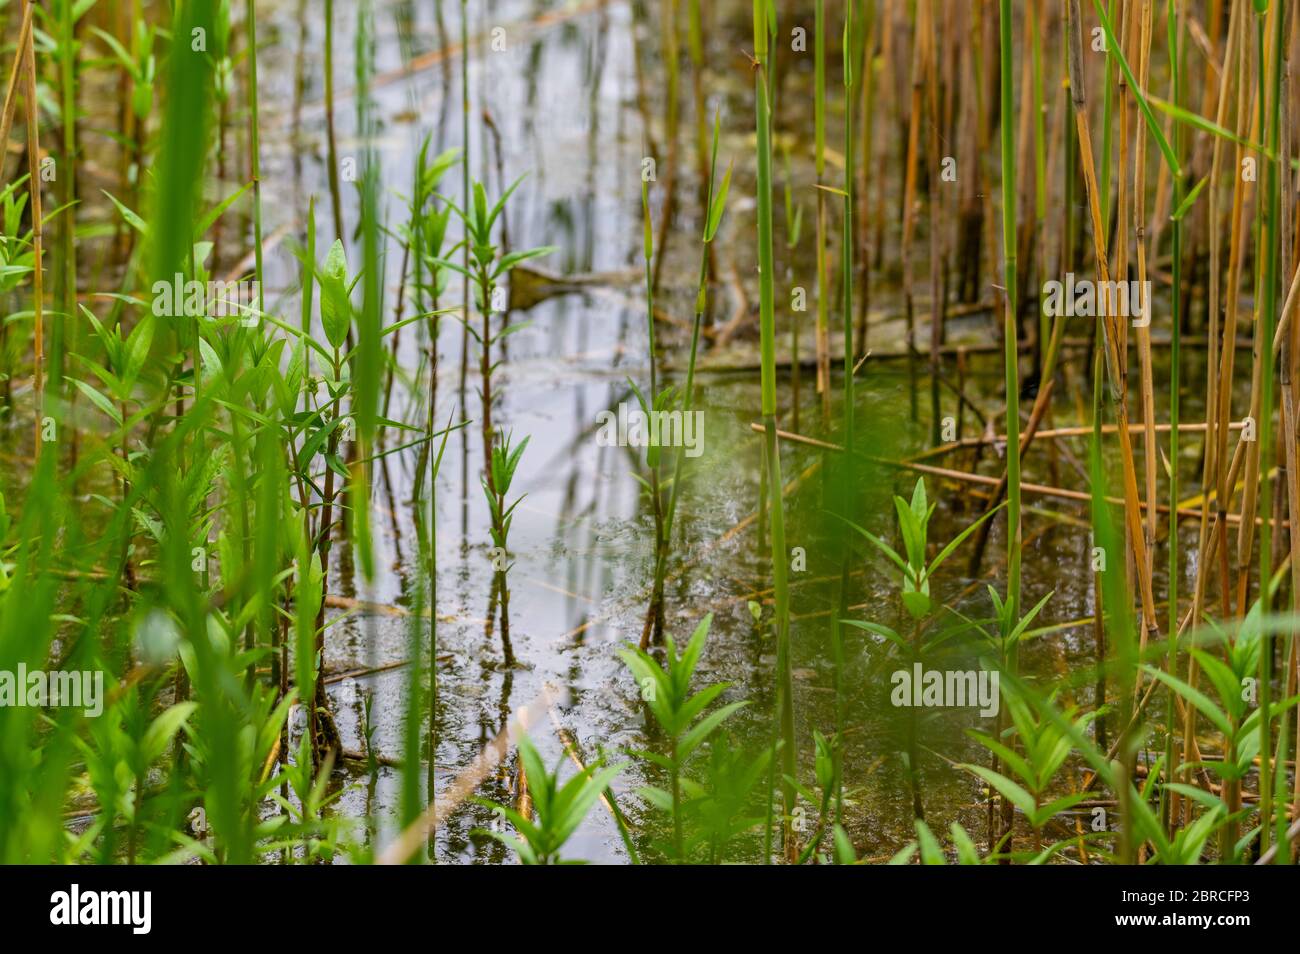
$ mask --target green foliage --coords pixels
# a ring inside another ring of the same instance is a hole
[[[491,480],[485,475],[480,481],[490,509],[492,524],[490,531],[494,546],[504,549],[508,547],[508,536],[513,517],[513,512],[524,498],[520,496],[507,505],[506,500],[517,468],[529,441],[527,437],[517,445],[512,444],[512,435],[506,434],[492,447],[491,468]]]
[[[904,547],[902,555],[876,535],[850,521],[846,521],[875,548],[891,560],[903,573],[901,595],[904,606],[913,619],[920,620],[928,616],[933,608],[929,583],[937,570],[978,527],[1001,507],[989,512],[963,530],[931,560],[927,559],[929,523],[936,506],[927,500],[923,478],[918,478],[910,502],[899,496],[893,497]],[[866,628],[860,621],[844,620],[850,625]]]
[[[677,861],[687,860],[684,826],[682,787],[683,771],[689,759],[716,731],[724,722],[747,704],[744,700],[729,703],[707,712],[710,706],[729,687],[729,683],[716,683],[692,694],[691,684],[705,644],[712,619],[712,614],[703,617],[680,654],[671,636],[666,635],[665,659],[662,666],[647,652],[630,646],[619,651],[619,655],[636,680],[642,698],[653,717],[665,744],[662,751],[639,750],[632,754],[668,772],[671,788],[645,786],[638,791],[653,806],[672,815],[675,838],[667,851]]]
[[[1010,712],[1014,742],[1009,738],[999,739],[979,731],[968,729],[968,734],[1000,759],[1015,777],[1002,774],[980,765],[964,764],[964,768],[982,779],[1004,796],[1023,813],[1034,830],[1039,832],[1053,816],[1074,806],[1086,797],[1086,792],[1075,792],[1050,801],[1044,801],[1056,775],[1070,754],[1073,738],[1083,734],[1086,727],[1098,714],[1093,711],[1076,717],[1073,710],[1067,710],[1060,716],[1070,724],[1068,731],[1057,721],[1036,717],[1028,705],[1013,693],[1004,691],[1003,703]]]
[[[518,837],[480,829],[476,833],[497,839],[514,850],[524,865],[539,865],[582,863],[563,859],[561,853],[564,845],[580,825],[595,802],[624,768],[626,763],[605,767],[599,762],[579,771],[561,785],[558,766],[549,772],[527,734],[521,734],[518,740],[519,756],[523,763],[536,820],[527,819],[510,807],[485,800],[478,800],[507,818],[516,830]]]
[[[925,821],[918,819],[913,822],[917,838],[905,846],[889,860],[890,865],[906,864],[919,855],[920,864],[942,866],[948,863],[947,853]],[[967,832],[956,822],[952,822],[949,831],[957,863],[964,866],[997,863],[995,856],[981,857],[975,843]],[[851,853],[851,845],[847,850]]]

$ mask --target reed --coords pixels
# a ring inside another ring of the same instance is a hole
[[[488,16],[461,0],[459,25],[407,3],[279,11],[258,3],[23,0],[0,10],[7,83],[0,115],[0,434],[0,680],[23,665],[103,673],[103,712],[0,703],[0,863],[572,862],[583,847],[630,863],[1291,863],[1296,855],[1297,601],[1300,596],[1300,276],[1296,272],[1294,14],[1285,3],[1003,0],[966,9],[935,0],[751,5],[754,127],[730,117],[725,52],[738,46],[728,3],[584,4]],[[917,664],[998,673],[999,714],[888,712],[880,674]],[[595,438],[587,408],[645,336],[644,367],[614,399],[708,423],[709,442]],[[1049,308],[1049,281],[1070,274],[1157,288],[1138,326],[1103,292],[1092,315]],[[815,353],[803,353],[812,316],[790,315],[788,361],[777,286],[816,286]],[[726,219],[733,179],[755,189],[753,229]],[[444,316],[460,321],[460,382],[446,382]],[[974,838],[952,784],[971,786],[989,829]],[[631,29],[636,105],[616,85]],[[246,280],[258,288],[227,313],[211,300]],[[659,161],[659,182],[631,184],[640,151]],[[1005,527],[1005,559],[983,565],[992,526]],[[677,230],[685,224],[700,242],[682,275]],[[606,638],[634,617],[643,631],[619,651]],[[698,624],[683,646],[672,635],[688,604]],[[815,245],[803,240],[803,206],[816,201]],[[460,534],[444,525],[449,494],[460,499]],[[444,467],[453,432],[462,431],[460,468]],[[572,132],[588,168],[568,169]],[[637,746],[621,757],[592,737]],[[817,409],[800,392],[815,372]]]
[[[776,674],[781,746],[783,820],[783,845],[787,859],[794,860],[796,847],[791,824],[795,793],[788,779],[794,778],[796,759],[794,728],[793,685],[790,654],[788,556],[785,540],[783,482],[777,435],[774,291],[775,268],[773,255],[771,112],[769,104],[769,21],[776,21],[770,0],[753,0],[754,79],[757,151],[757,209],[760,306],[762,420],[764,428],[763,456],[770,502],[770,556],[774,584],[777,657]]]
[[[339,160],[334,112],[334,78],[333,59],[334,37],[334,0],[324,0],[324,88],[327,142],[328,180],[336,239],[343,240],[345,236],[339,175]]]
[[[27,139],[28,181],[32,227],[31,242],[34,261],[32,299],[33,324],[34,400],[34,457],[39,461],[43,442],[41,433],[45,409],[45,383],[46,361],[44,333],[44,272],[43,237],[44,219],[41,193],[42,171],[40,167],[40,140],[38,127],[37,72],[34,48],[35,26],[34,21],[26,34],[21,54]],[[30,8],[34,0],[25,0],[25,19],[31,20]]]
[[[827,197],[824,188],[817,191],[816,256],[817,286],[818,288],[816,338],[817,371],[816,388],[821,400],[822,420],[824,425],[829,423],[831,410],[830,399],[829,307],[830,285],[828,270],[827,245],[828,232],[826,207]],[[818,186],[824,185],[825,171],[826,37],[824,0],[816,0],[814,27],[814,131],[815,169]]]
[[[1016,177],[1014,131],[1011,118],[1014,114],[1013,65],[1014,54],[1011,0],[1000,0],[999,9],[1001,117],[1003,298],[1004,302],[1004,358],[1007,437],[1007,600],[1013,615],[1018,615],[1020,599],[1022,534],[1021,530],[1019,382],[1018,315],[1017,291],[1018,285],[1016,227]]]

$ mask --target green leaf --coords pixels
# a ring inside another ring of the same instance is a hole
[[[959,865],[979,865],[981,861],[977,847],[964,828],[955,821],[951,823],[949,831],[956,849]]]
[[[558,250],[558,246],[545,246],[536,248],[511,252],[501,258],[492,274],[494,280],[500,276],[507,273],[518,264],[535,258],[542,257],[552,254]]]
[[[1023,780],[1028,783],[1032,783],[1035,778],[1035,774],[1026,760],[1009,747],[998,740],[977,730],[968,729],[967,734],[986,747],[1011,768]]]
[[[1103,3],[1099,0],[1092,1],[1106,36],[1108,55],[1113,55],[1118,62],[1127,80],[1130,93],[1135,96],[1144,119],[1152,136],[1156,141],[1172,175],[1176,177],[1181,176],[1182,171],[1174,154],[1151,110],[1144,92],[1134,76],[1114,33]]]
[[[680,760],[685,760],[723,721],[748,704],[747,699],[726,705],[711,713],[700,721],[683,736],[678,748],[678,756]]]
[[[840,623],[850,626],[884,637],[904,649],[910,648],[909,642],[902,636],[894,630],[882,624],[866,620],[843,619]]]
[[[712,200],[704,234],[704,243],[711,243],[716,235],[725,211],[734,163],[728,165],[717,191]]]
[[[875,546],[878,550],[889,558],[902,570],[906,573],[909,569],[908,565],[904,559],[891,547],[878,537],[849,520],[840,518]]]
[[[1178,221],[1182,219],[1194,204],[1200,193],[1209,180],[1208,172],[1191,190],[1171,216],[1171,220]]]
[[[336,239],[328,252],[321,276],[321,317],[327,340],[336,351],[345,344],[352,319],[352,309],[347,287],[346,257],[342,242]]]
[[[946,859],[942,849],[927,825],[922,819],[915,819],[914,824],[917,835],[922,864],[927,865],[946,865]]]
[[[1143,665],[1146,671],[1164,683],[1193,705],[1222,732],[1227,736],[1233,735],[1232,728],[1227,717],[1211,700],[1197,689],[1180,679],[1150,665]]]
[[[196,702],[184,702],[171,706],[154,719],[146,731],[142,740],[142,752],[145,764],[150,764],[162,756],[181,727],[198,706]]]
[[[80,380],[74,379],[74,383],[78,388],[85,395],[116,424],[120,427],[122,423],[122,418],[119,412],[110,399],[92,386]]]
[[[1035,810],[1035,803],[1033,797],[1022,787],[1010,779],[983,766],[963,763],[959,766],[971,772],[982,778],[1005,797],[1028,817],[1032,818]]]
[[[833,832],[834,856],[837,864],[844,865],[851,865],[857,862],[856,854],[850,838],[841,824],[835,824]]]
[[[982,523],[990,518],[1006,505],[1005,501],[989,511],[963,530],[960,534],[947,544],[929,565],[926,574],[932,576],[937,569]]]

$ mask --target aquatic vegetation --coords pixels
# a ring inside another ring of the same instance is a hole
[[[482,487],[492,518],[491,537],[494,549],[494,593],[500,604],[501,633],[506,665],[515,665],[515,659],[509,636],[509,589],[508,585],[509,533],[515,510],[524,498],[519,496],[512,502],[506,502],[513,480],[529,438],[512,447],[512,436],[507,435],[493,442],[491,463],[486,474],[482,478]]]
[[[1300,837],[1300,533],[1300,244],[1297,240],[1297,10],[1278,2],[651,0],[558,4],[328,0],[323,4],[23,0],[0,11],[0,862],[74,864],[566,863],[1292,864]]]
[[[521,862],[530,865],[541,865],[567,863],[560,855],[564,845],[576,830],[594,803],[623,768],[623,764],[603,767],[596,763],[576,773],[565,783],[560,783],[558,770],[548,771],[526,733],[519,738],[518,748],[527,770],[528,785],[535,821],[506,806],[484,802],[511,822],[519,837],[493,831],[483,832],[514,849]]]
[[[672,838],[665,855],[677,862],[688,861],[683,788],[689,781],[685,776],[685,767],[692,754],[710,739],[723,722],[748,703],[742,700],[729,703],[706,712],[710,705],[730,686],[726,683],[715,683],[692,694],[691,682],[701,657],[712,620],[710,614],[701,620],[680,653],[671,637],[665,633],[666,651],[662,666],[643,649],[628,647],[619,651],[620,656],[635,678],[643,701],[655,720],[666,744],[664,752],[642,750],[632,753],[668,772],[668,788],[644,786],[638,792],[658,808],[670,814],[672,821]]]

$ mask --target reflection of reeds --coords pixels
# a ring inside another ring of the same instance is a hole
[[[649,486],[655,537],[655,578],[652,597],[640,641],[643,651],[652,641],[661,642],[663,633],[663,606],[662,575],[659,568],[664,559],[667,542],[664,519],[664,506],[660,476],[662,448],[652,442],[646,453],[649,472]],[[657,370],[654,266],[655,256],[654,235],[651,221],[648,181],[642,180],[643,246],[646,296],[647,346],[649,370],[649,389],[641,403],[648,424],[660,404]]]
[[[701,239],[701,256],[690,348],[685,381],[680,394],[681,415],[685,423],[693,412],[695,373],[703,321],[709,309],[708,284],[709,264],[713,242],[725,210],[732,170],[729,165],[720,185],[716,184],[717,149],[720,130],[720,117],[715,117],[712,142],[704,195],[704,224]],[[682,484],[685,446],[677,446],[674,458],[667,502],[657,529],[654,576],[650,609],[643,630],[640,649],[646,649],[652,630],[651,617],[662,625],[665,580],[675,517]],[[653,368],[654,356],[652,351],[650,357]],[[653,316],[649,324],[653,332]]]
[[[828,603],[805,616],[792,646],[790,545],[805,543],[809,474],[823,468],[821,507],[868,524],[876,435],[889,404],[875,397],[888,330],[876,326],[871,397],[861,381],[871,278],[877,310],[901,290],[914,415],[928,383],[930,419],[900,465],[932,475],[948,502],[964,487],[974,509],[942,504],[943,521],[1009,504],[1004,572],[1012,619],[1075,568],[1043,571],[1049,533],[1094,558],[1091,616],[1044,620],[1033,645],[1055,653],[1066,630],[1091,626],[1097,668],[1070,669],[1064,691],[1002,632],[1004,686],[1023,694],[1033,720],[1007,720],[991,765],[1006,772],[1032,749],[1025,726],[1052,724],[1070,738],[1069,767],[1087,764],[1114,833],[1072,840],[1082,861],[1290,860],[1300,781],[1295,774],[1297,645],[1290,621],[1243,626],[1300,596],[1300,516],[1300,275],[1295,274],[1293,10],[1284,2],[1179,4],[1173,0],[999,0],[997,12],[928,0],[849,0],[843,5],[807,2],[814,47],[803,61],[774,23],[780,0],[753,3],[759,305],[756,330],[745,306],[711,332],[715,281],[743,302],[753,249],[715,242],[732,170],[717,170],[721,121],[709,143],[709,97],[728,92],[709,55],[738,45],[705,0],[637,0],[632,9],[637,98],[660,181],[644,199],[650,385],[644,408],[695,414],[702,348],[753,331],[760,344],[759,548],[774,598],[773,632],[771,755],[745,768],[770,778],[767,812],[782,815],[784,857],[810,861],[834,828],[837,859],[865,809],[853,799],[870,733],[855,735],[855,675],[884,655],[845,637],[855,612],[874,612],[857,551],[827,532],[815,580]],[[370,765],[397,768],[393,819],[422,838],[493,775],[485,761],[432,813],[437,758],[467,741],[445,734],[464,713],[438,673],[435,478],[448,433],[436,430],[439,305],[462,295],[445,280],[464,262],[459,426],[481,375],[483,460],[491,510],[510,505],[492,462],[506,381],[492,376],[508,330],[491,299],[504,274],[477,275],[478,242],[441,244],[451,209],[420,151],[403,236],[384,229],[386,206],[370,103],[371,3],[355,24],[326,0],[323,23],[292,24],[297,35],[323,39],[323,65],[299,49],[291,127],[297,144],[303,93],[323,80],[321,193],[328,176],[328,241],[353,259],[342,305],[323,306],[337,276],[317,261],[316,202],[295,147],[305,239],[295,290],[249,303],[255,330],[191,317],[152,324],[145,301],[152,278],[217,279],[223,268],[276,282],[274,244],[300,217],[263,204],[264,135],[279,48],[247,0],[234,21],[216,0],[147,5],[22,0],[4,20],[13,59],[0,127],[12,176],[0,195],[8,317],[0,326],[0,392],[35,412],[35,466],[0,509],[0,655],[62,652],[87,665],[130,659],[141,618],[176,627],[186,660],[115,671],[110,733],[0,708],[0,805],[75,789],[84,767],[103,821],[77,840],[57,838],[64,798],[42,798],[17,825],[0,816],[0,856],[60,861],[257,860],[266,848],[263,794],[278,792],[294,833],[273,844],[286,860],[328,857],[338,829],[311,791],[338,741],[325,684],[326,609],[368,606],[327,592],[382,567],[370,538],[371,493],[386,489],[397,566],[412,556],[384,458],[414,478],[419,567],[399,585],[410,625],[398,758],[378,752]],[[472,3],[461,0],[460,46],[439,2],[428,29],[452,36],[414,66],[409,3],[396,13],[406,80],[437,63],[451,100],[459,71],[463,153],[436,160],[461,166],[464,211],[475,204],[468,145],[479,129],[494,181],[515,149],[510,124],[472,126],[469,108]],[[648,461],[655,539],[646,642],[664,629],[666,580],[686,580],[673,564],[692,466],[681,446]],[[1052,314],[1035,287],[1068,272],[1156,286],[1155,329],[1106,312],[1093,325]],[[790,380],[780,405],[780,285],[816,286],[816,411],[801,405],[800,354],[812,316],[791,315]],[[993,786],[988,844],[957,849],[1019,861],[1057,835],[1036,817],[1016,836],[1006,790]],[[796,747],[793,649],[833,679],[834,706],[806,711],[835,744]],[[704,220],[692,322],[672,314],[678,257],[665,254],[687,212]],[[946,824],[953,809],[917,760],[931,741],[911,711],[907,770],[914,810]],[[699,758],[680,776],[673,855],[693,855]],[[1204,356],[1205,444],[1193,466],[1181,383]],[[496,261],[558,218],[541,190],[538,215],[503,215]],[[800,275],[798,185],[816,174],[815,274]],[[1204,704],[1222,693],[1220,655],[1260,692],[1252,706],[1228,692],[1228,730]],[[657,834],[604,794],[629,856],[640,858]],[[977,328],[992,266],[1002,341],[945,343]],[[484,596],[511,664],[507,575],[498,567]],[[517,761],[497,776],[525,817],[546,812],[518,796],[546,779]],[[157,718],[178,720],[157,758],[120,773]],[[816,764],[813,837],[793,832],[799,793]],[[121,98],[106,141],[85,133],[104,89]],[[166,823],[198,806],[212,811],[204,845]],[[785,486],[781,448],[826,455]],[[512,673],[488,666],[502,722],[511,704]],[[1001,351],[1000,395],[979,392],[987,351]],[[785,184],[787,241],[774,249],[774,190]],[[1208,818],[1207,848],[1180,854],[1173,842]],[[581,721],[559,739],[581,769],[601,759],[576,744]],[[296,692],[315,760],[287,726]],[[1209,619],[1226,634],[1212,653],[1191,654]],[[957,440],[938,442],[945,402],[957,401]],[[610,77],[603,31],[584,75]],[[843,101],[827,87],[828,57],[843,56]],[[953,610],[983,614],[975,582],[953,600]],[[658,393],[674,360],[686,359],[683,388]],[[184,41],[198,27],[220,40],[200,57]],[[333,72],[356,36],[356,83]],[[412,440],[390,450],[383,437],[390,413]],[[610,106],[598,78],[580,102],[592,112]],[[814,98],[811,117],[796,107],[804,63]],[[1178,522],[1199,521],[1194,552],[1183,553]],[[500,74],[490,55],[474,64],[486,90]],[[1054,785],[1029,785],[1035,810],[1051,802]],[[1081,428],[1055,419],[1075,397]],[[732,542],[756,522],[748,517],[714,543]],[[145,783],[160,772],[175,776],[174,791]],[[339,148],[358,156],[357,190]],[[960,164],[955,185],[942,174],[948,155]],[[115,207],[98,197],[104,168]],[[1235,354],[1249,324],[1252,355]],[[588,158],[601,152],[593,117]],[[956,350],[957,387],[944,380]],[[689,55],[692,89],[677,67]]]

